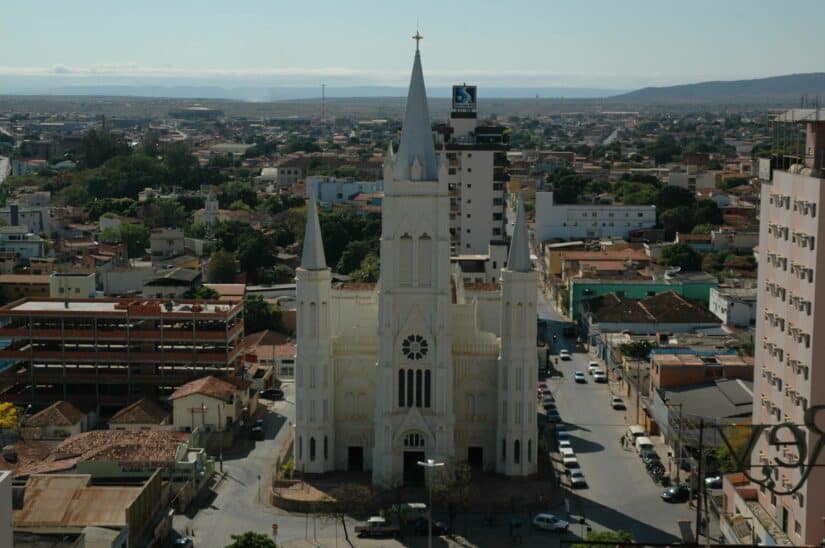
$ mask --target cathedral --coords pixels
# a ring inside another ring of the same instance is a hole
[[[501,269],[497,283],[465,283],[450,262],[450,195],[446,182],[447,155],[436,156],[419,50],[417,44],[398,150],[388,146],[384,164],[380,279],[377,284],[344,283],[333,286],[326,261],[315,199],[309,203],[301,265],[297,270],[297,309],[296,420],[294,447],[296,469],[305,473],[323,473],[336,470],[371,471],[373,484],[384,488],[423,483],[424,469],[418,462],[429,458],[450,465],[464,461],[477,468],[514,477],[536,473],[538,445],[535,392],[537,373],[536,332],[537,273],[532,269],[523,204],[520,199],[506,266]]]

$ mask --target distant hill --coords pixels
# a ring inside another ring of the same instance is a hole
[[[664,87],[648,87],[624,94],[609,97],[608,101],[632,104],[758,104],[797,105],[804,94],[811,103],[819,95],[825,102],[825,73],[816,73],[795,74],[748,80],[726,81],[712,81]]]

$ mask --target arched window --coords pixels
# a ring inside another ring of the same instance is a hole
[[[404,447],[413,449],[418,448],[423,448],[425,444],[425,440],[424,436],[418,433],[410,433],[405,436],[404,441]]]
[[[418,285],[421,287],[428,287],[431,285],[432,275],[432,240],[427,234],[423,234],[418,241]]]
[[[413,238],[408,234],[406,233],[400,237],[399,244],[399,258],[398,262],[399,268],[399,285],[404,286],[410,286],[412,282],[413,256]]]
[[[310,461],[314,463],[316,451],[314,450],[316,449],[315,442],[315,438],[311,436],[310,441],[310,445],[309,449],[310,453]]]
[[[398,372],[398,403],[399,407],[405,407],[405,370],[401,368]]]
[[[414,371],[411,369],[407,369],[407,393],[406,404],[408,407],[412,407],[414,403]]]
[[[424,371],[424,408],[431,408],[431,372],[429,369]]]
[[[528,438],[527,455],[527,459],[528,463],[532,463],[532,440]]]
[[[519,440],[515,440],[514,443],[514,463],[519,465],[520,461],[520,444]]]
[[[423,383],[422,374],[422,370],[418,369],[420,370],[416,370],[415,377],[416,375],[416,393],[415,406],[421,408],[423,404],[422,397]]]
[[[328,437],[324,435],[323,443],[323,447],[324,461],[328,460]]]

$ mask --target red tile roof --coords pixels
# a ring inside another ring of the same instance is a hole
[[[170,417],[170,413],[154,401],[147,399],[141,399],[120,410],[109,420],[109,424],[161,424]]]
[[[188,396],[195,394],[201,394],[228,402],[232,400],[237,391],[249,388],[250,382],[239,379],[221,379],[211,376],[207,376],[202,378],[192,381],[181,386],[172,393],[169,398],[173,400]]]
[[[70,403],[65,401],[58,401],[29,418],[22,425],[26,427],[72,426],[83,420],[87,415]]]

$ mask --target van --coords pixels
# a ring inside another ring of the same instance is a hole
[[[644,429],[641,425],[632,425],[628,427],[626,433],[626,437],[632,442],[630,443],[635,443],[636,438],[647,435]]]
[[[644,451],[653,451],[654,447],[652,441],[648,437],[644,436],[636,437],[635,445],[637,453],[641,454]]]

